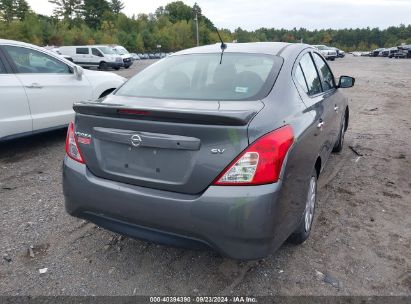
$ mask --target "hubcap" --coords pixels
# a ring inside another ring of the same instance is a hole
[[[311,228],[312,223],[314,214],[315,203],[316,199],[316,178],[312,175],[310,182],[305,211],[305,231],[308,232]]]

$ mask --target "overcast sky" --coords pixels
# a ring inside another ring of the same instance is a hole
[[[183,0],[186,4],[192,6],[196,1],[200,6],[204,14],[219,28],[228,28],[233,30],[239,27],[249,30],[253,30],[263,27],[285,28],[304,27],[309,29],[338,28],[376,27],[385,28],[392,25],[411,24],[411,0],[196,0]],[[130,16],[141,13],[153,13],[157,7],[163,6],[172,1],[156,0],[123,0],[125,4],[124,13]],[[48,3],[48,0],[27,0],[35,12],[48,15],[52,13],[53,5]]]

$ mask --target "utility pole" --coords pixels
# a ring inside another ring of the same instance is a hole
[[[196,28],[196,36],[197,46],[199,46],[199,30],[198,17],[198,13],[197,11],[195,12],[196,16],[195,14]]]

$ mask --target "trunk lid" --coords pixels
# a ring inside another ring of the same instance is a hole
[[[255,114],[263,108],[263,103],[259,101],[178,101],[115,96],[111,95],[101,103],[78,103],[73,106],[76,113],[76,135],[80,138],[91,138],[91,141],[79,140],[79,146],[89,170],[96,176],[115,181],[162,190],[191,194],[198,194],[205,190],[229,163],[248,146],[248,124]]]

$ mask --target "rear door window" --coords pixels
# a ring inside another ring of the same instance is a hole
[[[314,60],[317,66],[319,72],[322,76],[322,83],[324,91],[327,91],[335,88],[334,76],[333,75],[330,69],[322,57],[315,53],[313,53]]]
[[[76,48],[76,54],[89,54],[89,49],[87,48]]]
[[[307,84],[307,89],[306,93],[310,96],[316,95],[317,94],[322,93],[322,86],[320,78],[318,74],[315,66],[310,54],[308,53],[301,58],[300,63],[301,68]]]

